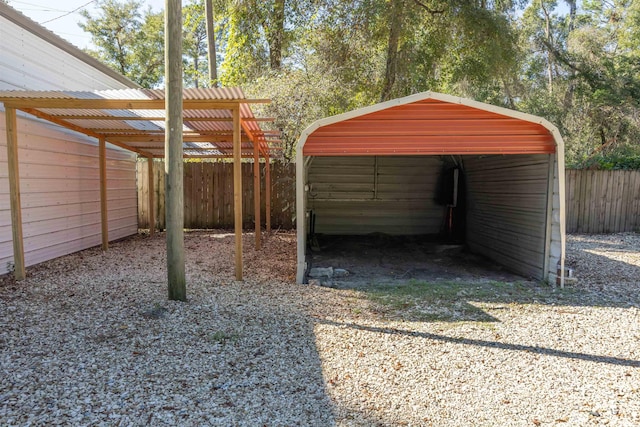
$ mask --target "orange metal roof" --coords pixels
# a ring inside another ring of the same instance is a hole
[[[556,143],[550,131],[542,124],[476,107],[432,98],[428,98],[371,112],[359,114],[321,126],[309,133],[303,147],[303,156],[384,155],[495,154],[556,153]]]

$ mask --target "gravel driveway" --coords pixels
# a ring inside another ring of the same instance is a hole
[[[254,252],[252,235],[245,236],[245,283],[233,282],[233,236],[222,232],[186,233],[188,303],[166,301],[164,235],[134,237],[113,244],[107,253],[92,249],[29,268],[27,281],[18,283],[0,276],[0,425],[9,425],[352,426],[531,426],[640,425],[640,235],[569,236],[567,264],[574,267],[580,283],[565,291],[533,283],[501,284],[495,295],[474,294],[473,289],[458,292],[448,320],[419,321],[414,307],[387,306],[363,291],[294,285],[295,235],[281,232],[270,237],[262,251]],[[470,307],[484,315],[475,320],[456,315],[456,307]]]

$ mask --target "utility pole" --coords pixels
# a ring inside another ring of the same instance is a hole
[[[182,104],[183,98],[182,81],[183,77],[182,62],[182,9],[181,0],[165,0],[165,106],[166,110],[165,131],[165,160],[167,253],[168,295],[169,300],[186,301],[186,291],[184,245],[183,174],[183,131]]]

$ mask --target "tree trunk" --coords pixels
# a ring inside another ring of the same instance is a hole
[[[205,0],[206,27],[208,48],[208,57],[209,79],[211,87],[217,87],[218,85],[217,66],[215,36],[214,16],[213,9],[213,0]]]
[[[199,72],[198,74],[199,66],[199,59],[197,55],[193,57],[194,63],[194,82],[195,88],[199,88],[199,76],[198,78]]]
[[[265,28],[265,33],[267,36],[269,46],[270,62],[270,68],[273,70],[280,70],[282,63],[282,55],[285,27],[284,29],[285,15],[285,0],[275,0],[272,14],[272,18],[270,22],[270,28]]]
[[[397,74],[399,41],[402,28],[402,13],[404,8],[404,4],[403,0],[392,0],[391,9],[389,38],[387,48],[387,58],[383,85],[380,98],[381,102],[391,99],[393,90],[395,83]]]
[[[545,35],[546,41],[549,46],[553,46],[552,36],[551,31],[551,24],[549,12],[548,12],[544,3],[545,0],[540,0],[541,8],[545,16]],[[547,53],[547,70],[548,86],[548,90],[550,94],[553,92],[553,65],[552,52],[549,50]]]
[[[575,89],[575,79],[576,73],[574,69],[570,69],[569,72],[568,86],[565,94],[564,101],[564,105],[566,109],[570,109],[573,105],[573,100]],[[575,23],[577,8],[576,0],[565,0],[569,7],[569,19],[567,33],[567,37],[570,36],[575,27]]]

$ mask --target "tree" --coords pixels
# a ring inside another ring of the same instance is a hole
[[[212,85],[217,86],[218,82],[217,69],[217,51],[215,39],[215,16],[213,0],[205,0],[205,10],[206,30],[207,42],[208,60],[209,80]]]
[[[204,2],[200,0],[191,3],[183,7],[183,49],[185,58],[184,75],[186,86],[200,87],[203,82],[205,87],[210,85],[210,78],[208,77],[207,36],[205,7]],[[204,0],[208,2],[211,0]]]
[[[312,14],[315,9],[315,0],[270,0],[266,1],[250,0],[236,0],[227,2],[225,10],[228,17],[228,25],[226,29],[226,41],[225,58],[222,65],[221,81],[227,85],[240,85],[247,81],[253,81],[266,73],[280,70],[289,56],[291,46],[296,43],[295,36],[312,18]]]
[[[142,1],[128,0],[123,3],[113,0],[97,0],[96,5],[100,11],[95,17],[85,10],[80,13],[86,21],[78,25],[92,36],[92,42],[97,49],[88,52],[101,60],[132,80],[144,87],[156,87],[162,83],[164,71],[164,37],[163,16],[162,12],[153,13],[151,9],[141,12]]]
[[[229,31],[229,45],[246,55],[241,61],[227,50],[225,58],[223,81],[243,85],[253,96],[274,98],[273,104],[265,110],[266,114],[278,116],[277,127],[283,131],[287,155],[293,155],[293,147],[302,129],[316,119],[392,98],[430,89],[494,100],[500,99],[499,82],[515,71],[516,37],[505,12],[513,4],[474,2],[425,2],[414,0],[362,0],[356,1],[328,0],[321,3],[296,3],[296,15],[287,15],[283,59],[279,68],[272,68],[266,39],[251,39],[257,32],[246,29],[239,35]],[[292,3],[285,3],[285,11],[294,9]],[[232,69],[226,68],[232,64],[239,64]]]
[[[585,1],[581,13],[577,9],[575,1],[567,1],[569,14],[556,13],[556,3],[532,3],[522,16],[523,37],[532,53],[523,52],[524,65],[519,108],[544,117],[557,124],[565,137],[568,164],[575,166],[587,166],[604,158],[640,154],[640,122],[638,113],[640,105],[640,70],[638,37],[640,18],[638,2],[627,0],[608,1]]]
[[[184,9],[184,46],[185,84],[198,87],[212,84],[207,68],[220,64],[219,84],[243,87],[248,96],[275,99],[260,112],[277,117],[275,127],[282,130],[288,156],[293,155],[293,147],[303,129],[314,120],[389,99],[427,90],[462,96],[543,116],[558,126],[565,138],[569,165],[586,164],[601,155],[639,152],[640,132],[640,2],[636,0],[482,0],[192,0]],[[102,14],[86,23],[99,49],[96,54],[120,71],[147,86],[161,84],[145,66],[154,62],[153,30],[142,30],[149,20],[135,0],[120,5],[113,0],[100,0]],[[215,22],[215,42],[207,43],[206,21]],[[204,4],[213,6],[214,16],[207,21]],[[207,57],[207,44],[212,46],[216,65]]]

